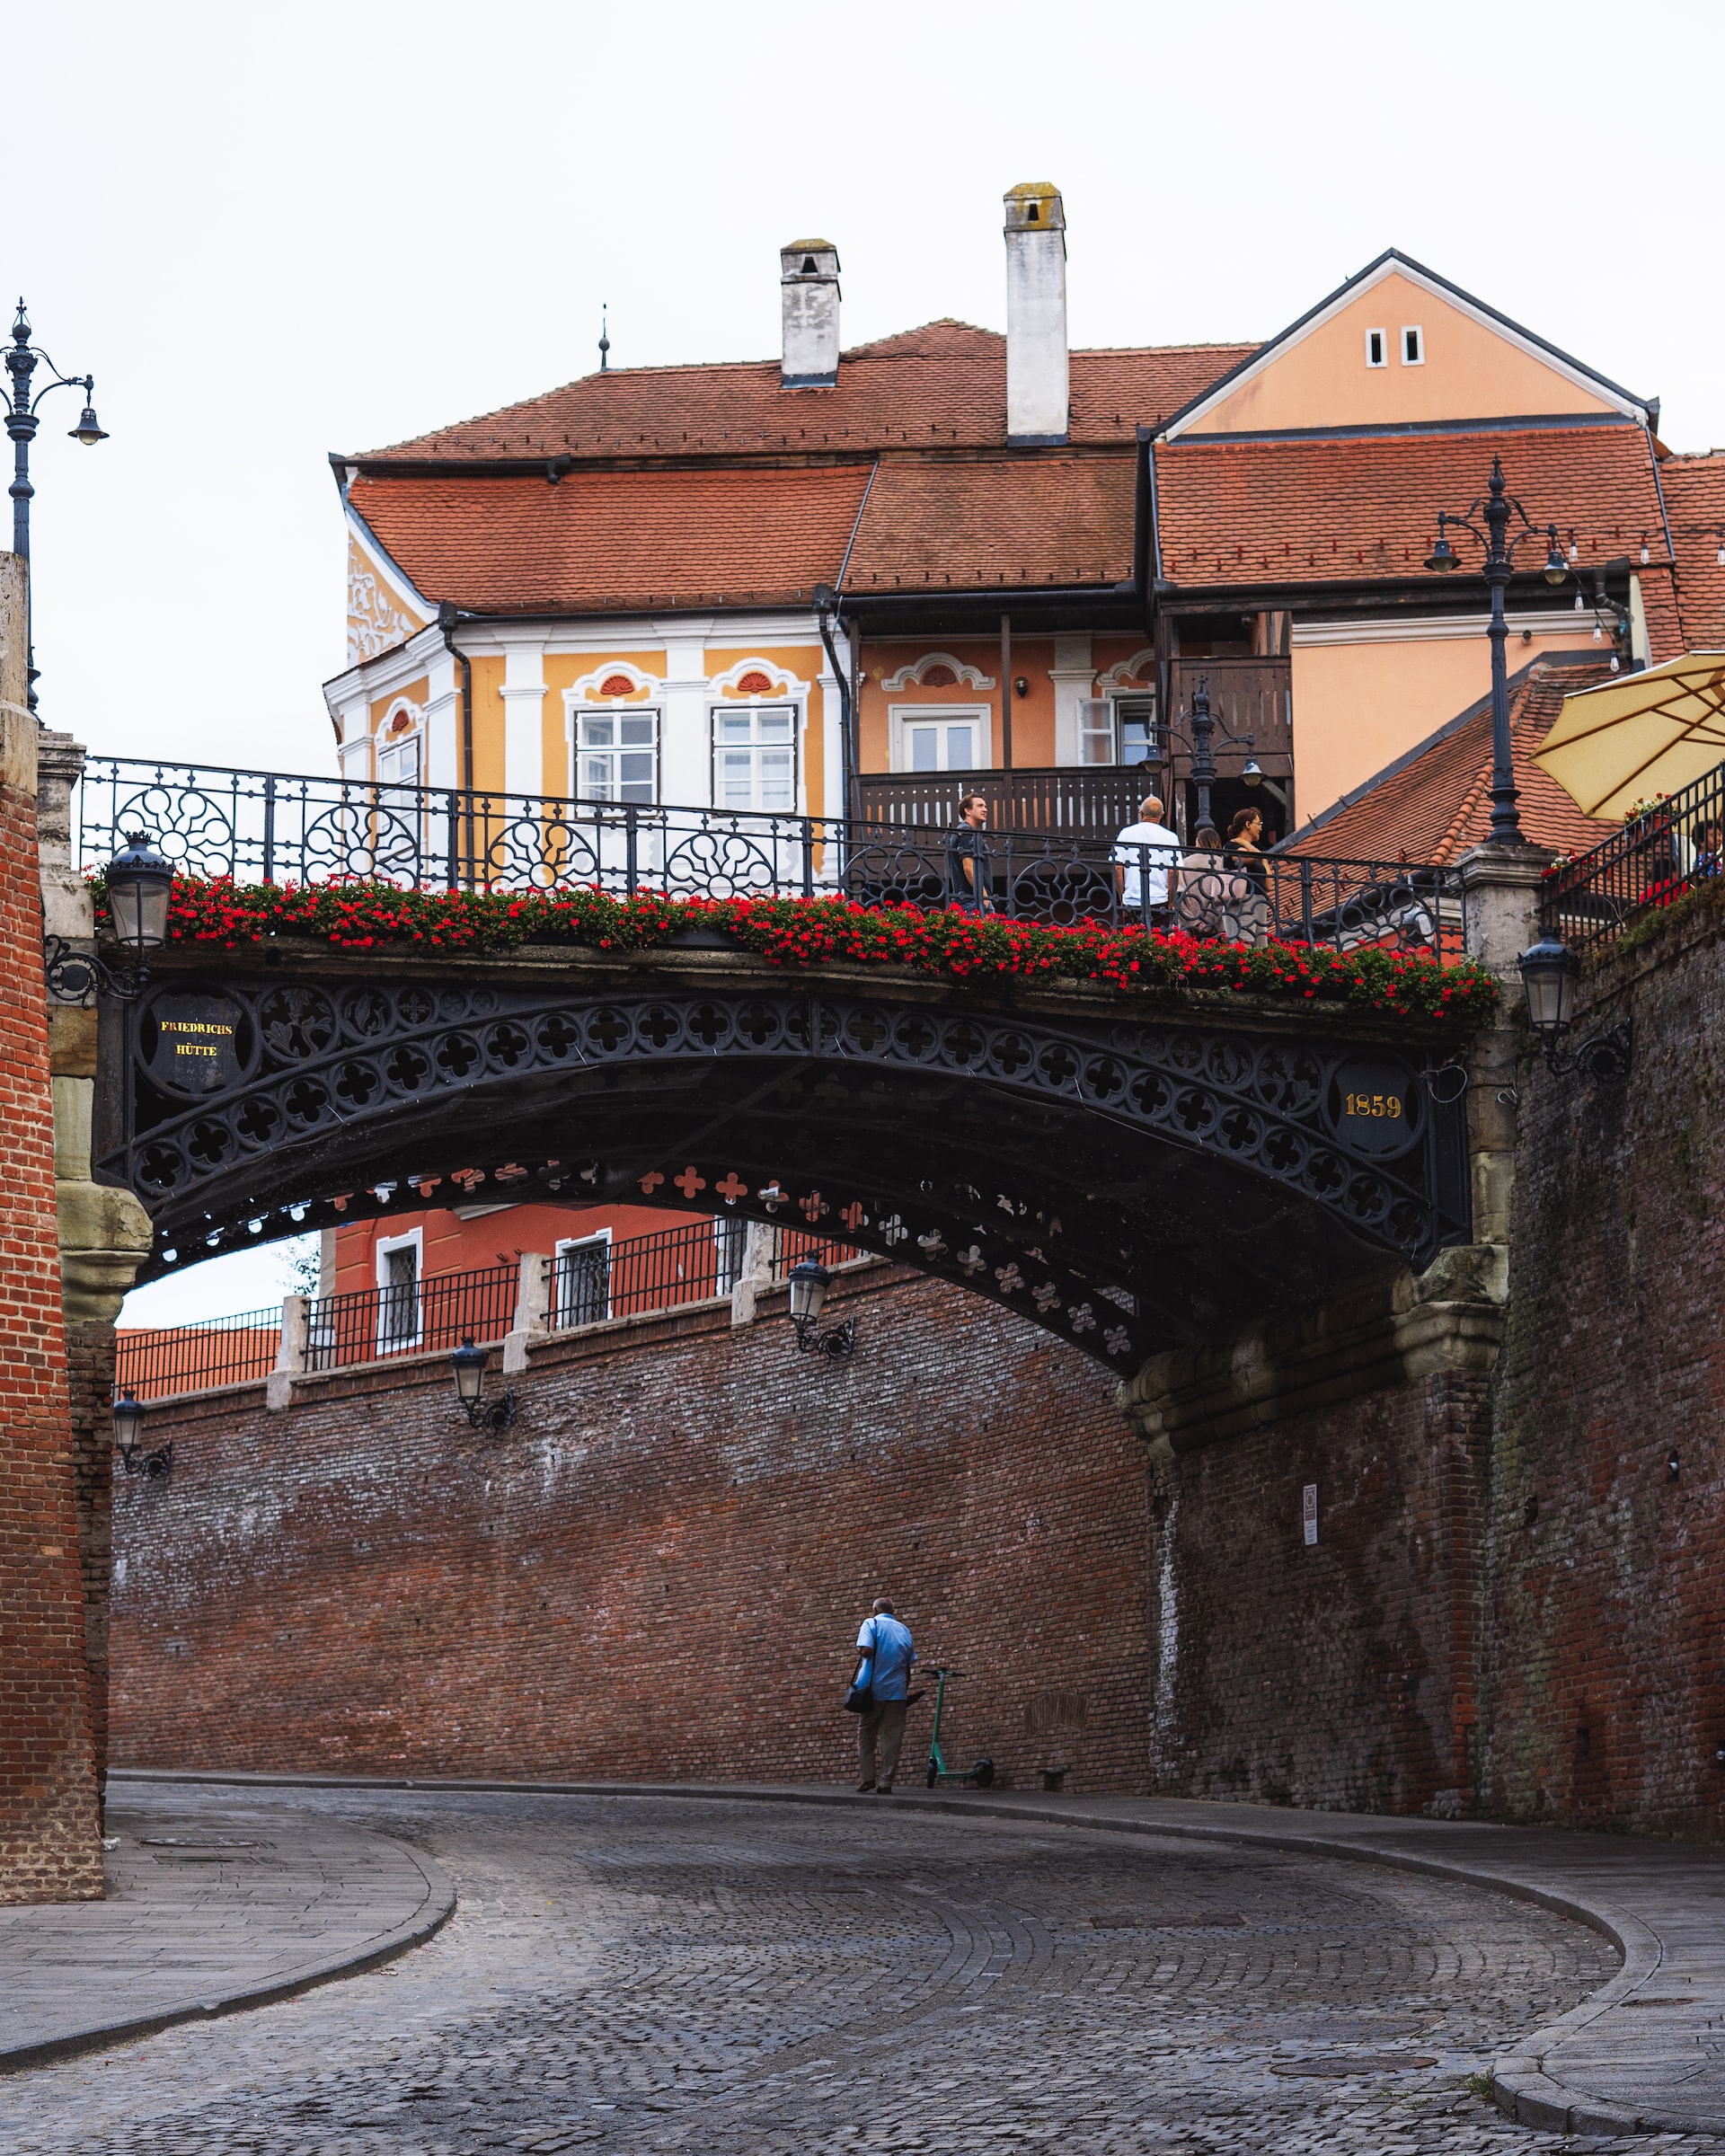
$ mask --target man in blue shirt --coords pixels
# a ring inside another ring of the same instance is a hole
[[[860,1791],[890,1795],[905,1730],[910,1671],[917,1657],[909,1630],[896,1619],[889,1598],[876,1598],[871,1617],[863,1621],[856,1639],[857,1651],[865,1658],[854,1681],[870,1685],[873,1704],[859,1720]],[[879,1746],[879,1768],[876,1763],[877,1740]]]

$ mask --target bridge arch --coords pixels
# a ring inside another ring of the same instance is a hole
[[[157,1236],[145,1277],[262,1237],[473,1196],[644,1202],[812,1226],[996,1299],[1124,1375],[1154,1353],[1331,1293],[1340,1282],[1397,1261],[1417,1265],[1467,1233],[1466,1150],[1461,1112],[1421,1081],[1449,1052],[1432,1029],[1328,1014],[1143,1009],[1099,991],[1028,993],[923,980],[791,973],[733,953],[659,952],[610,963],[589,953],[434,959],[320,952],[277,959],[195,949],[172,952],[147,996],[105,1032],[101,1174],[130,1186],[151,1211]]]

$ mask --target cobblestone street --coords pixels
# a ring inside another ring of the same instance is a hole
[[[404,1840],[436,1858],[457,1884],[458,1908],[440,1933],[395,1963],[297,1998],[0,2081],[0,2148],[21,2156],[206,2156],[568,2149],[804,2152],[841,2149],[1234,2152],[1702,2149],[1668,2136],[1565,2142],[1510,2125],[1469,2085],[1512,2038],[1574,2005],[1613,1973],[1614,1951],[1591,1932],[1508,1898],[1379,1868],[1216,1845],[939,1816],[859,1798],[853,1812],[785,1805],[440,1792],[270,1790],[266,1800],[228,1791],[175,1795],[204,1826],[261,1831],[285,1811],[349,1821]]]

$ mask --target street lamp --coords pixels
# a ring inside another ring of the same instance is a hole
[[[1621,1084],[1627,1079],[1632,1051],[1632,1028],[1628,1022],[1588,1037],[1571,1050],[1560,1046],[1572,1026],[1579,962],[1574,951],[1550,933],[1518,957],[1517,963],[1524,985],[1529,1027],[1542,1045],[1547,1067],[1560,1076],[1577,1069],[1597,1083]]]
[[[29,506],[34,491],[29,478],[29,449],[38,429],[38,409],[49,392],[65,385],[83,389],[84,401],[79,421],[68,435],[87,447],[110,437],[100,425],[93,405],[93,376],[63,376],[45,351],[31,343],[31,325],[21,296],[12,331],[12,344],[5,353],[5,365],[11,378],[11,397],[6,408],[6,430],[14,444],[14,477],[8,490],[13,502],[13,552],[28,563],[30,552]],[[31,596],[26,583],[27,706],[33,714],[37,709],[36,679],[30,626]],[[31,380],[38,364],[45,366],[50,377],[32,397]]]
[[[460,1347],[451,1355],[450,1364],[458,1401],[465,1412],[471,1427],[476,1430],[483,1426],[494,1435],[502,1435],[513,1426],[516,1414],[516,1398],[512,1389],[500,1401],[487,1404],[482,1400],[483,1378],[488,1357],[485,1350],[476,1346],[471,1335],[464,1338]]]
[[[1216,760],[1216,736],[1219,729],[1224,743],[1231,747],[1244,747],[1247,757],[1240,775],[1248,789],[1262,785],[1264,773],[1253,753],[1253,736],[1250,733],[1237,736],[1212,712],[1206,677],[1200,677],[1187,719],[1189,734],[1168,723],[1156,729],[1155,749],[1178,742],[1190,750],[1190,777],[1198,792],[1195,830],[1212,825],[1211,790],[1221,775]],[[1160,753],[1148,759],[1160,766]]]
[[[132,833],[108,865],[104,879],[111,924],[124,963],[111,967],[94,953],[80,950],[58,936],[44,937],[45,974],[49,995],[56,1003],[87,1006],[98,992],[126,1001],[135,1000],[149,979],[145,953],[161,948],[166,940],[167,916],[175,872],[173,866],[155,851],[153,841],[144,833]]]
[[[854,1349],[855,1322],[854,1318],[823,1334],[817,1330],[832,1275],[811,1255],[800,1261],[789,1273],[790,1312],[801,1352],[823,1354],[836,1359],[849,1358]]]
[[[143,1474],[153,1479],[168,1475],[172,1464],[172,1441],[153,1451],[144,1451],[141,1437],[146,1409],[128,1391],[113,1403],[111,1413],[116,1448],[128,1475]]]
[[[1493,762],[1492,811],[1487,844],[1520,846],[1528,843],[1519,826],[1508,718],[1504,596],[1512,574],[1517,550],[1529,535],[1539,535],[1519,501],[1506,495],[1500,459],[1495,455],[1487,497],[1477,498],[1465,515],[1439,511],[1437,541],[1424,565],[1435,573],[1452,573],[1464,565],[1445,535],[1448,526],[1468,530],[1484,551],[1483,571],[1491,589],[1490,624]],[[1559,542],[1556,524],[1549,522],[1544,530],[1548,551],[1542,572],[1548,585],[1561,586],[1571,571]],[[1519,517],[1524,528],[1512,541],[1508,535],[1512,516]],[[1484,533],[1472,519],[1482,515]]]

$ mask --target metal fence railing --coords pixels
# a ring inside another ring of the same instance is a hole
[[[510,1328],[518,1295],[518,1268],[512,1264],[454,1274],[430,1277],[313,1300],[308,1315],[307,1368],[322,1370],[457,1346],[467,1337],[484,1342],[500,1339]]]
[[[1541,926],[1577,950],[1613,941],[1643,909],[1667,906],[1700,884],[1725,874],[1725,764],[1677,792],[1655,802],[1597,846],[1548,872],[1541,896]]]
[[[177,1327],[122,1328],[117,1331],[116,1391],[143,1401],[221,1385],[261,1380],[277,1365],[280,1339],[280,1310],[279,1305]]]
[[[435,789],[90,757],[79,787],[77,822],[80,864],[99,870],[132,832],[145,832],[188,875],[297,886],[374,877],[417,889],[665,891],[674,897],[843,896],[863,905],[956,908],[1047,923],[1143,926],[1142,894],[1159,900],[1163,862],[1150,847],[1122,847],[1105,831],[941,828],[913,821],[836,818]],[[1462,881],[1452,868],[1298,856],[1227,856],[1179,873],[1168,905],[1152,904],[1152,926],[1252,942],[1269,938],[1346,950],[1376,943],[1448,958],[1461,950]]]
[[[564,1243],[548,1262],[548,1321],[553,1331],[657,1312],[730,1293],[740,1277],[747,1256],[748,1222],[722,1215],[650,1234],[612,1241],[607,1233]],[[305,1367],[322,1372],[457,1347],[465,1338],[495,1344],[510,1330],[518,1302],[519,1268],[505,1265],[310,1300]],[[179,1327],[119,1330],[116,1390],[144,1401],[219,1386],[259,1382],[278,1366],[282,1335],[279,1306]],[[777,1282],[806,1255],[835,1267],[865,1254],[846,1245],[785,1226],[774,1230],[766,1271]]]

